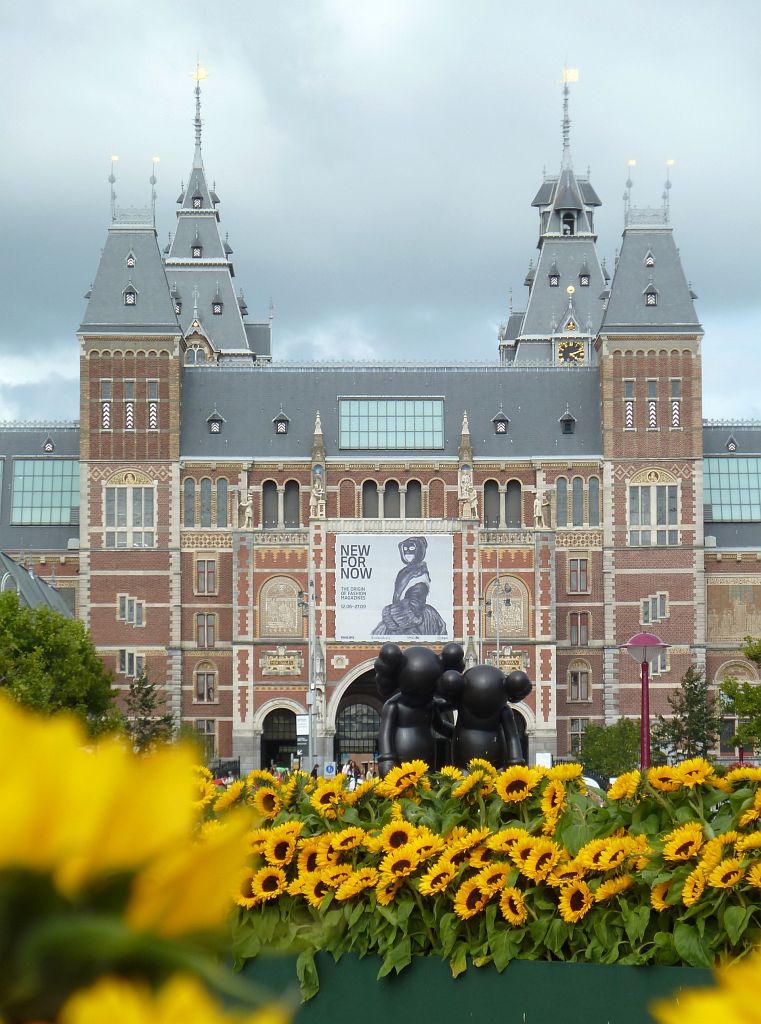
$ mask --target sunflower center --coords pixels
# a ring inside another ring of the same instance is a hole
[[[468,895],[466,899],[466,908],[469,910],[474,910],[478,905],[482,897],[479,889],[475,888]]]
[[[272,892],[278,888],[278,878],[274,875],[269,875],[262,881],[261,887],[264,892]]]
[[[274,848],[274,853],[275,859],[281,860],[287,857],[289,846],[288,842],[283,840],[277,843]]]
[[[506,791],[510,793],[517,793],[523,791],[527,788],[527,784],[525,780],[517,779],[510,782],[506,787]]]
[[[514,896],[510,896],[508,900],[508,906],[510,910],[514,915],[519,916],[520,912],[520,908]]]
[[[395,832],[392,832],[389,841],[389,846],[393,848],[398,848],[406,843],[408,838],[406,832],[402,831]]]
[[[722,884],[726,884],[730,882],[735,876],[735,871],[730,871],[723,874],[721,880]]]
[[[328,890],[328,886],[324,882],[320,881],[315,885],[314,892],[315,896],[322,898]]]
[[[274,794],[269,793],[265,793],[262,799],[262,806],[266,811],[270,811],[274,810],[276,805],[275,800]]]
[[[544,869],[543,868],[551,858],[552,854],[548,851],[541,854],[537,859],[536,866],[538,870]]]
[[[402,859],[394,863],[392,867],[392,873],[400,873],[407,870],[411,867],[411,861],[407,859]]]
[[[582,891],[577,889],[571,895],[569,901],[569,905],[574,912],[577,912],[583,908],[584,904],[584,897]]]
[[[675,851],[675,856],[683,856],[687,854],[691,850],[693,845],[693,841],[689,840],[680,845]]]

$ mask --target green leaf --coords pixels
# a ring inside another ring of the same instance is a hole
[[[297,974],[300,984],[302,999],[305,1002],[313,997],[319,990],[319,978],[315,962],[313,950],[308,949],[301,952],[297,959],[296,966]]]
[[[674,930],[674,946],[678,954],[685,963],[692,966],[705,967],[712,967],[714,960],[705,942],[698,934],[695,927],[678,921]]]
[[[645,933],[650,917],[650,907],[646,905],[630,908],[622,909],[625,930],[630,942],[634,945],[640,940]]]
[[[453,977],[456,978],[461,974],[465,972],[467,968],[467,944],[460,942],[456,947],[453,955],[450,959],[450,967]]]
[[[748,926],[752,917],[755,907],[748,907],[730,906],[725,909],[723,916],[723,924],[732,945],[736,945]]]

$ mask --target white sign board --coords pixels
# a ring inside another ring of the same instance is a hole
[[[307,735],[309,731],[309,715],[296,714],[296,731],[297,735]]]
[[[453,539],[451,535],[412,536],[403,534],[336,535],[335,559],[336,565],[336,640],[353,642],[362,641],[445,641],[453,638]]]

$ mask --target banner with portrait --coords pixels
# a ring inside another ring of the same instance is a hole
[[[451,640],[453,636],[453,539],[451,535],[368,534],[364,535],[336,535],[335,560],[336,612],[335,640],[351,642],[430,642]]]

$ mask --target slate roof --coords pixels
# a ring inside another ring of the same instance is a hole
[[[69,540],[79,537],[79,523],[56,525],[11,525],[13,474],[13,462],[15,458],[79,459],[80,432],[78,424],[34,423],[16,424],[0,423],[0,462],[2,466],[2,480],[0,484],[0,549],[14,552],[59,551],[67,549]],[[43,445],[48,436],[55,445],[53,456],[43,455]]]
[[[737,456],[750,455],[761,456],[761,422],[746,424],[729,421],[721,421],[717,423],[708,421],[703,424],[703,440],[704,456]],[[730,436],[734,438],[737,446],[735,452],[729,452],[726,446]]]
[[[705,535],[715,537],[717,549],[733,550],[742,549],[761,549],[761,523],[757,522],[746,523],[726,522],[707,522],[705,526]]]
[[[186,367],[183,375],[181,458],[309,459],[312,447],[315,416],[319,410],[328,458],[365,458],[373,462],[386,457],[417,459],[457,458],[463,414],[467,409],[475,458],[507,459],[543,457],[574,458],[599,458],[602,450],[600,421],[599,376],[596,368],[543,367],[528,369],[506,368],[498,364],[441,366],[350,365],[280,365],[257,367]],[[435,450],[350,450],[338,448],[338,397],[444,397],[444,448]],[[511,423],[506,435],[495,435],[492,419],[501,407]],[[275,435],[273,421],[282,406],[290,421],[287,435]],[[210,434],[206,418],[216,409],[226,421],[220,434]],[[562,434],[560,420],[568,408],[577,421],[574,434]]]
[[[13,589],[18,593],[21,605],[32,608],[46,607],[61,614],[70,619],[74,618],[73,612],[55,588],[50,586],[33,572],[29,571],[4,552],[0,551],[0,589],[5,590]]]
[[[118,333],[159,334],[178,333],[178,325],[169,291],[153,225],[115,222],[109,226],[105,244],[82,323],[79,329],[81,333],[113,334]],[[138,294],[135,305],[125,305],[124,293],[130,284]],[[135,257],[135,267],[127,268],[127,259],[130,253]]]
[[[693,333],[702,331],[696,314],[691,293],[674,240],[672,228],[664,220],[660,223],[628,223],[624,231],[621,249],[611,285],[611,293],[603,320],[602,333],[627,331],[645,333],[653,328],[673,332],[688,331]],[[657,306],[646,306],[645,292],[652,284],[657,292]],[[655,258],[655,266],[645,267],[645,257],[649,251]]]

